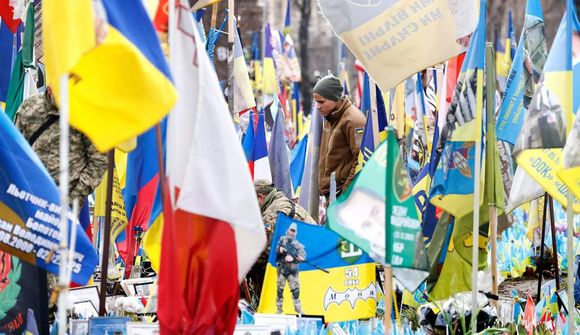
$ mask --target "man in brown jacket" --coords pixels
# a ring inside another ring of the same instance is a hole
[[[366,121],[362,112],[354,106],[348,97],[343,95],[343,87],[339,79],[331,75],[327,75],[317,82],[313,90],[313,94],[317,109],[324,118],[320,149],[318,169],[319,177],[319,188],[320,194],[325,196],[328,201],[330,186],[330,177],[332,172],[336,172],[337,196],[346,190],[354,178],[363,134]]]

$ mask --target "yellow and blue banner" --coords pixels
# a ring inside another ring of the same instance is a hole
[[[23,136],[18,131],[5,113],[0,113],[0,172],[0,210],[0,249],[49,272],[58,274],[62,253],[59,248],[60,238],[60,199],[57,187],[45,168]],[[86,284],[91,277],[98,260],[96,252],[78,221],[72,220],[69,212],[67,240],[71,238],[71,225],[76,225],[76,242],[72,267],[72,281],[79,284]]]
[[[385,92],[413,74],[435,64],[442,62],[464,51],[465,42],[476,26],[478,15],[478,1],[456,1],[452,2],[445,0],[419,1],[410,0],[378,1],[356,0],[320,0],[319,4],[323,14],[332,26],[334,31],[346,44],[381,88]]]
[[[576,11],[573,1],[567,1],[567,8],[558,30],[545,64],[543,79],[538,86],[530,104],[527,117],[514,149],[514,154],[519,165],[557,201],[566,206],[569,189],[557,176],[564,165],[563,161],[562,148],[565,144],[567,135],[572,131],[574,117],[580,102],[580,84],[575,80],[580,70],[580,63],[573,64],[573,40],[580,31],[580,23],[576,15]],[[580,201],[575,199],[573,205],[574,212],[580,212]]]
[[[496,76],[498,81],[498,85],[501,92],[505,92],[506,84],[512,63],[516,52],[515,37],[512,11],[511,7],[508,12],[508,19],[505,39],[503,45],[500,37],[499,39],[496,33]]]
[[[499,112],[497,126],[497,133],[498,139],[514,144],[516,140],[524,121],[526,113],[535,89],[535,83],[539,81],[547,55],[546,41],[544,31],[544,20],[541,5],[539,0],[528,0],[526,8],[525,24],[515,56],[514,60],[506,86],[506,90],[501,105]]]
[[[56,101],[60,100],[60,77],[68,73],[70,116],[71,125],[86,134],[100,151],[106,151],[120,143],[144,132],[164,117],[177,101],[177,94],[169,77],[167,66],[156,34],[142,2],[138,0],[120,2],[103,0],[104,9],[95,12],[93,5],[99,7],[100,3],[84,0],[75,0],[64,2],[50,2],[43,5],[43,39],[48,83],[53,90]],[[131,78],[130,84],[126,79]]]
[[[481,145],[483,102],[485,51],[485,1],[481,1],[481,12],[479,24],[471,39],[447,116],[447,121],[441,130],[438,149],[442,147],[441,159],[434,176],[430,193],[431,203],[458,218],[463,216],[473,211],[473,197],[475,174],[475,145]]]
[[[277,94],[278,90],[278,82],[274,60],[273,56],[272,35],[269,23],[266,23],[265,30],[265,47],[263,63],[262,90],[262,94]]]
[[[286,233],[291,224],[296,225],[296,241],[303,245],[306,254],[305,261],[299,263],[299,296],[304,314],[313,315],[323,315],[326,322],[334,322],[370,318],[376,316],[376,308],[381,292],[380,288],[376,280],[375,271],[376,266],[371,258],[359,248],[323,226],[310,225],[290,218],[280,213],[277,221],[266,271],[258,311],[260,313],[276,313],[277,281],[277,243]],[[293,300],[289,287],[285,284],[283,296],[283,311],[288,314],[294,312]]]
[[[355,129],[355,131],[363,133],[358,160],[358,164],[355,171],[358,175],[375,150],[386,138],[387,118],[385,104],[382,93],[376,84],[370,79],[369,75],[365,71],[363,83],[363,89],[361,105],[361,111],[365,114],[367,119],[364,129]]]

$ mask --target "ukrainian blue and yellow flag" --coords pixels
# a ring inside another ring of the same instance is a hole
[[[257,90],[262,89],[262,66],[260,50],[258,38],[258,32],[254,32],[253,36],[252,51],[251,53],[252,55],[250,62],[250,66],[253,76],[251,77],[252,81],[253,89],[257,91]]]
[[[526,7],[525,25],[520,38],[513,64],[510,70],[505,92],[499,112],[497,124],[496,128],[498,139],[514,144],[519,134],[524,121],[527,109],[535,89],[535,84],[540,78],[547,55],[547,50],[544,29],[544,20],[541,5],[539,0],[528,0]]]
[[[340,43],[339,50],[339,57],[340,61],[339,68],[339,78],[341,81],[343,85],[344,89],[344,95],[348,96],[350,91],[351,91],[350,86],[349,74],[346,68],[346,46],[344,43]]]
[[[505,91],[506,83],[514,58],[515,50],[515,38],[513,20],[512,9],[509,9],[508,14],[508,19],[505,39],[503,45],[500,39],[496,37],[496,74],[501,91]]]
[[[260,299],[259,313],[276,313],[277,285],[277,259],[282,256],[277,254],[277,244],[286,233],[291,224],[296,224],[297,228],[296,241],[303,245],[306,256],[304,261],[299,263],[299,296],[304,314],[315,315],[324,315],[325,322],[336,322],[374,317],[381,292],[375,277],[375,265],[372,259],[362,250],[325,227],[307,224],[290,218],[280,213],[277,220]],[[285,314],[294,314],[293,297],[288,284],[284,281],[283,294],[283,309]]]
[[[480,4],[480,20],[477,28],[471,39],[447,116],[447,122],[441,130],[439,143],[439,148],[443,147],[440,162],[434,176],[432,188],[430,193],[431,203],[458,218],[463,216],[473,211],[473,197],[475,172],[475,145],[482,145],[482,122],[485,53],[485,16],[486,1],[482,0]]]
[[[356,173],[362,170],[362,169],[375,150],[386,138],[387,117],[385,105],[382,93],[376,84],[370,79],[369,75],[365,71],[363,83],[363,93],[361,105],[361,110],[367,117],[365,128],[354,130],[358,132],[363,132]]]
[[[306,134],[295,146],[292,150],[291,153],[290,172],[294,198],[297,198],[300,194],[301,185],[305,167],[306,161],[306,156],[308,145],[308,135]]]
[[[265,49],[263,63],[262,90],[262,94],[277,94],[278,90],[278,83],[274,61],[273,56],[272,35],[269,23],[266,23],[265,30]]]
[[[56,101],[60,102],[60,81],[62,75],[68,74],[70,117],[71,125],[86,134],[100,151],[105,151],[144,132],[163,118],[177,101],[177,93],[169,77],[166,63],[156,34],[142,2],[138,0],[124,1],[101,1],[104,8],[89,0],[68,0],[57,2],[47,2],[43,7],[43,44],[48,83],[53,90]]]
[[[563,168],[563,161],[562,148],[571,129],[577,108],[580,104],[580,84],[576,79],[580,69],[580,64],[573,65],[573,40],[580,31],[580,23],[576,15],[576,10],[573,1],[567,1],[567,10],[563,17],[545,64],[543,78],[532,99],[526,120],[514,148],[514,154],[519,165],[533,178],[556,200],[565,206],[567,205],[568,188],[557,176]],[[573,205],[574,212],[580,212],[580,202],[576,198]]]

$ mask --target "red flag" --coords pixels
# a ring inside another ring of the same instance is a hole
[[[160,32],[167,33],[168,29],[168,0],[160,0],[159,3],[153,22],[154,25],[156,30]]]
[[[2,19],[2,24],[5,24],[12,33],[16,33],[18,26],[22,23],[21,19],[14,19],[14,8],[10,4],[10,0],[0,0],[0,16]]]
[[[239,285],[263,249],[266,239],[260,212],[249,170],[215,72],[194,25],[188,2],[181,0],[176,9],[177,19],[169,28],[169,33],[175,37],[171,52],[171,66],[174,81],[181,97],[168,119],[167,138],[167,169],[168,193],[165,198],[164,221],[158,296],[158,312],[161,334],[231,334],[235,328],[239,295]]]

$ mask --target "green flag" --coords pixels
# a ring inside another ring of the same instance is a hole
[[[399,147],[393,129],[389,128],[387,132],[387,140],[377,148],[348,191],[330,205],[327,214],[329,227],[336,232],[365,251],[378,263],[391,265],[394,269],[394,275],[413,292],[427,276],[427,262],[420,222],[412,195],[410,181],[399,152]]]
[[[22,48],[18,53],[14,65],[9,85],[5,110],[11,120],[14,120],[15,114],[25,98],[24,93],[26,70],[28,68],[34,68],[33,52],[34,38],[34,5],[32,2],[28,7]]]

